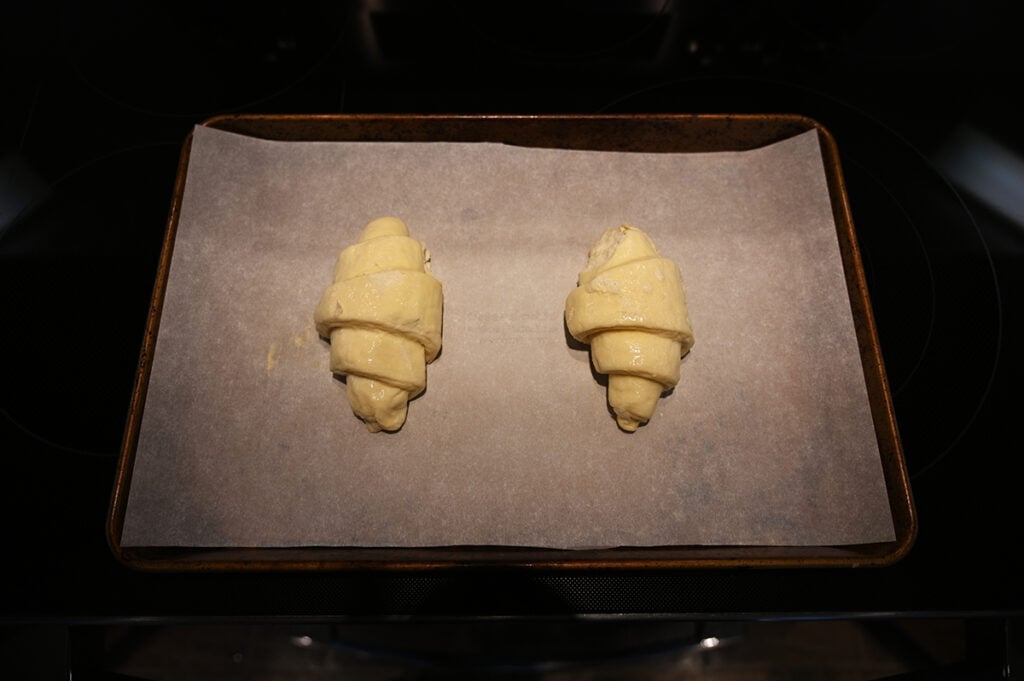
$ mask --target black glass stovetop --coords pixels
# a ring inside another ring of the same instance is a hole
[[[448,615],[678,614],[701,617],[1020,612],[1024,605],[1018,430],[1024,236],[1024,134],[1009,102],[1022,74],[1008,10],[996,3],[949,3],[927,12],[910,3],[863,3],[856,8],[829,9],[829,3],[531,3],[474,5],[452,1],[288,4],[261,11],[246,3],[128,3],[115,0],[94,7],[54,1],[0,8],[3,104],[0,108],[0,355],[5,366],[0,387],[4,559],[0,616],[73,618]],[[584,572],[481,570],[417,573],[142,574],[118,565],[105,542],[106,515],[181,145],[192,126],[214,114],[233,113],[576,113],[703,112],[802,113],[832,131],[839,147],[919,518],[920,532],[911,554],[894,566],[879,569]]]

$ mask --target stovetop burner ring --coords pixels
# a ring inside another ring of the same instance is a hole
[[[686,111],[753,113],[783,111],[804,114],[822,123],[837,141],[870,295],[902,440],[911,478],[918,479],[946,459],[975,424],[992,387],[1002,345],[1002,301],[992,256],[981,230],[958,192],[914,144],[892,127],[856,106],[814,88],[788,83],[727,77],[691,77],[649,86],[623,95],[602,108],[601,112]]]

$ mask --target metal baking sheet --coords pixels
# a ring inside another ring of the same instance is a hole
[[[866,563],[890,561],[905,550],[913,533],[912,510],[856,252],[830,137],[817,124],[797,117],[450,119],[255,117],[212,121],[190,139],[169,235],[112,515],[113,544],[130,563],[269,565],[363,564],[399,565],[537,561],[548,564]],[[434,271],[446,284],[445,352],[428,370],[428,393],[411,404],[409,424],[396,435],[371,435],[348,411],[340,384],[326,372],[326,345],[311,332],[310,305],[325,285],[335,256],[370,218],[399,213],[434,253]],[[603,406],[603,388],[588,371],[586,350],[566,343],[559,308],[596,234],[621,221],[644,227],[684,271],[698,344],[683,364],[683,380],[648,425],[632,436],[617,431]],[[682,149],[650,148],[651,125],[662,127]],[[584,129],[618,123],[620,149]],[[731,147],[713,141],[737,127]],[[562,129],[567,144],[542,139]]]

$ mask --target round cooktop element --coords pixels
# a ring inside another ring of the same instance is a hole
[[[912,477],[920,476],[947,456],[972,425],[990,389],[1001,346],[1002,324],[999,288],[988,247],[969,210],[952,187],[913,142],[863,110],[820,91],[784,83],[735,78],[689,78],[625,94],[603,109],[607,113],[653,111],[764,113],[785,112],[811,116],[832,133],[838,147],[907,464]]]
[[[244,2],[133,3],[122,0],[110,0],[99,7],[67,3],[59,21],[67,57],[76,73],[93,88],[116,102],[151,113],[194,116],[225,112],[263,101],[296,84],[332,55],[340,41],[345,20],[344,6],[330,3],[276,4],[273,11],[259,10]]]

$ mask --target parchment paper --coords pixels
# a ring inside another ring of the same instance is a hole
[[[691,544],[820,545],[892,541],[894,534],[816,134],[811,132],[754,151],[699,154],[645,154],[532,149],[495,144],[273,142],[196,127],[122,537],[124,546],[427,546],[465,544],[576,548]],[[430,250],[445,293],[443,352],[428,368],[428,391],[410,404],[408,422],[400,432],[371,434],[348,408],[343,383],[328,372],[329,345],[314,332],[312,314],[338,256],[370,220],[387,214],[401,217]],[[564,304],[590,247],[604,229],[626,223],[642,228],[682,270],[697,345],[683,361],[680,385],[662,400],[651,422],[632,435],[619,431],[606,406],[605,388],[590,371],[588,351],[569,343],[562,320]]]

